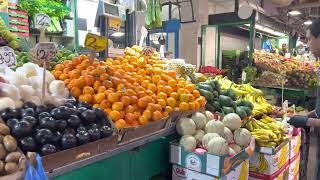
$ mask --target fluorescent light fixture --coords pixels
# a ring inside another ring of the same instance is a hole
[[[285,36],[287,35],[281,32],[277,31],[276,31],[270,28],[263,26],[259,24],[256,24],[255,26],[255,30],[256,29],[263,32],[268,33],[275,36],[281,36],[279,37],[283,36]],[[244,25],[249,27],[249,24],[246,24]]]
[[[114,33],[110,36],[116,37],[120,37],[126,35],[122,32],[116,32]]]
[[[290,11],[287,13],[291,16],[297,16],[303,14],[301,12],[296,10],[291,10],[293,11]]]
[[[311,25],[312,23],[312,21],[310,20],[305,21],[303,24],[306,25]]]

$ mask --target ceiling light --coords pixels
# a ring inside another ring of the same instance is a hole
[[[303,14],[301,12],[296,10],[291,10],[293,11],[290,11],[287,13],[291,16],[297,16]]]
[[[305,21],[303,24],[306,25],[311,25],[312,23],[312,21],[310,20]]]
[[[111,35],[111,36],[115,37],[119,37],[124,36],[124,33],[122,32],[116,32]]]

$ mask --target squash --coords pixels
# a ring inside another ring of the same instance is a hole
[[[224,131],[222,135],[223,138],[226,139],[226,140],[228,143],[229,144],[233,142],[233,134],[231,130],[229,128],[225,127],[224,126]]]
[[[205,128],[205,132],[208,133],[216,133],[220,135],[220,136],[222,135],[224,131],[224,127],[225,127],[223,123],[222,122],[217,120],[218,121],[210,121],[206,124]]]
[[[183,147],[186,151],[193,151],[196,147],[196,140],[193,136],[189,135],[185,135],[183,136],[182,136],[179,142],[179,145]]]
[[[220,137],[216,137],[212,139],[211,139],[208,144],[207,147],[208,147],[208,151],[209,153],[214,155],[223,156],[229,153],[229,147],[227,142],[224,138]]]
[[[196,133],[196,125],[194,121],[192,119],[188,118],[181,118],[177,123],[176,127],[177,131],[181,136],[186,135],[192,135]]]
[[[197,142],[197,145],[201,145],[203,137],[205,134],[205,132],[203,130],[199,129],[197,130],[196,131],[196,132],[194,136]]]
[[[240,116],[234,113],[229,113],[231,114],[226,114],[228,115],[224,116],[223,121],[224,125],[230,129],[232,131],[233,131],[240,128],[241,126],[241,118],[239,117]]]
[[[195,123],[196,124],[196,128],[199,129],[203,129],[205,126],[207,122],[207,119],[205,115],[199,112],[197,112],[193,114],[191,118]]]
[[[234,140],[239,146],[243,147],[247,147],[249,144],[251,140],[251,134],[248,130],[244,128],[241,128],[234,131]]]
[[[205,111],[205,115],[207,119],[207,122],[214,119],[214,115],[209,111]]]
[[[235,143],[231,144],[229,144],[229,147],[233,149],[236,154],[240,152],[242,150],[240,146]]]
[[[208,133],[204,135],[202,139],[202,146],[206,148],[207,148],[207,146],[210,140],[216,137],[221,137],[216,133]]]

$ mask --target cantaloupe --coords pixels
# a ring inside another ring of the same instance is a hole
[[[220,135],[221,136],[223,134],[224,128],[225,127],[223,123],[221,121],[215,120],[217,121],[210,121],[206,124],[205,128],[205,132],[208,133],[216,133]]]
[[[186,151],[193,151],[196,147],[196,140],[193,136],[189,135],[185,135],[183,136],[182,136],[179,142],[179,145],[183,147]]]
[[[240,146],[234,143],[233,144],[229,144],[229,147],[233,149],[234,150],[236,154],[240,152],[242,150]]]
[[[199,129],[195,131],[197,132],[194,134],[194,136],[197,142],[197,145],[201,145],[203,137],[205,134],[205,132],[203,130]]]
[[[224,138],[220,137],[216,137],[212,139],[211,139],[208,144],[207,147],[208,145],[208,152],[214,155],[223,156],[223,155],[227,155],[229,152],[229,147],[227,142]]]
[[[223,138],[226,139],[226,140],[228,143],[229,144],[233,142],[233,134],[231,130],[229,128],[225,127],[224,126],[224,131],[222,135]]]
[[[179,119],[176,125],[176,129],[178,133],[182,136],[185,135],[194,135],[196,131],[196,125],[194,121],[192,119],[188,118],[182,118],[180,119]]]
[[[249,144],[251,140],[251,134],[248,130],[244,128],[241,128],[234,131],[234,139],[235,143],[242,147],[247,147]]]
[[[215,120],[214,119],[214,115],[209,111],[205,111],[205,115],[207,119],[207,121]]]
[[[208,142],[212,139],[216,137],[221,137],[216,133],[208,133],[204,135],[202,139],[202,146],[206,148],[207,148]]]
[[[228,115],[224,116],[223,121],[224,125],[230,129],[232,131],[233,131],[240,128],[241,126],[241,118],[239,117],[240,116],[234,113],[229,113],[231,114],[226,114]]]
[[[199,112],[197,112],[193,114],[191,118],[195,123],[196,124],[196,128],[199,129],[203,129],[205,126],[207,122],[207,119],[205,115]]]

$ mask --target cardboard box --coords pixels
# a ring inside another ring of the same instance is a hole
[[[299,173],[300,157],[300,153],[298,154],[290,160],[289,171],[289,176],[288,180],[298,180],[299,178]]]
[[[106,152],[106,151],[114,149],[116,147],[118,139],[118,135],[114,133],[114,135],[104,138],[85,144],[69,149],[57,152],[56,153],[45,156],[42,157],[43,166],[46,172],[50,172],[55,169],[63,166],[64,165],[68,164],[99,154]]]
[[[213,155],[208,153],[200,154],[196,154],[196,153],[184,150],[181,146],[179,146],[177,142],[172,142],[170,146],[170,162],[191,170],[202,173],[202,174],[206,174],[217,177],[222,177],[229,173],[233,169],[234,169],[241,163],[249,158],[252,154],[255,146],[253,138],[250,146],[243,150],[239,153],[232,157],[226,156],[221,156]]]
[[[291,140],[289,141],[290,145],[290,159],[292,159],[298,155],[300,150],[301,144],[301,132],[300,130],[296,136],[292,136]]]
[[[269,175],[269,176],[274,174],[284,167],[289,165],[289,154],[290,152],[289,141],[287,140],[274,149],[272,148],[258,147],[257,146],[256,151],[252,157],[250,157],[250,172],[256,173],[264,175]]]
[[[249,172],[249,178],[247,179],[252,180],[288,180],[289,174],[289,163],[287,164],[280,169],[278,171],[271,175],[267,175],[251,172]]]
[[[232,169],[229,173],[222,177],[216,177],[211,175],[205,174],[195,171],[177,165],[173,165],[172,170],[172,180],[230,180],[234,179],[241,180],[246,180],[248,179],[249,167],[249,161],[247,160],[245,160],[233,170]]]

